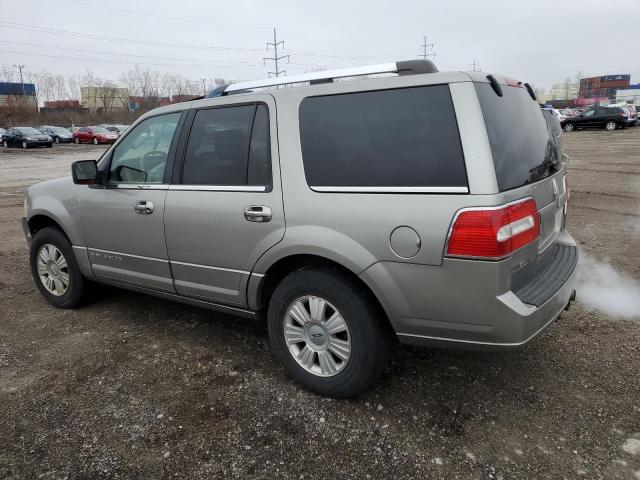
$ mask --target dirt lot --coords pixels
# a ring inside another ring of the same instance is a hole
[[[45,303],[34,287],[27,268],[27,254],[19,222],[25,187],[40,179],[66,173],[72,160],[97,157],[104,148],[71,145],[38,151],[0,150],[0,477],[17,478],[392,478],[475,478],[479,479],[598,478],[640,479],[640,320],[605,316],[577,305],[543,336],[522,351],[513,353],[473,353],[398,347],[384,376],[373,389],[355,401],[339,401],[319,397],[297,388],[271,356],[264,325],[110,288],[87,307],[73,311],[56,310]],[[571,158],[570,230],[586,252],[599,259],[608,258],[617,269],[640,280],[640,128],[614,132],[575,132],[564,137]]]

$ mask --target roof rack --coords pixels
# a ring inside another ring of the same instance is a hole
[[[409,60],[373,65],[323,71],[308,73],[304,74],[240,82],[229,85],[222,91],[215,91],[210,93],[207,97],[225,95],[258,88],[270,87],[296,83],[303,83],[307,82],[312,84],[323,83],[329,83],[338,78],[389,73],[395,73],[402,75],[439,72],[432,61],[428,60]]]

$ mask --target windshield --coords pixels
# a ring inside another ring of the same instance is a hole
[[[60,127],[54,127],[52,130],[57,133],[70,133],[67,129]]]
[[[523,87],[502,86],[503,96],[499,97],[489,83],[477,83],[476,88],[482,109],[493,158],[499,190],[503,191],[512,189],[541,180],[558,171],[560,167],[558,150],[539,106]]]
[[[110,131],[103,127],[102,127],[96,126],[98,127],[92,127],[92,131],[96,133],[111,133]]]
[[[28,135],[42,135],[42,132],[34,128],[28,127],[21,127],[16,129],[23,134]]]

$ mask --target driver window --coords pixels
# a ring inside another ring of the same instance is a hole
[[[163,182],[168,153],[178,122],[182,112],[177,112],[153,117],[141,122],[119,143],[113,154],[110,168],[109,179],[110,183],[152,183],[159,184]]]
[[[586,117],[594,115],[595,110],[590,110],[586,112],[584,114],[585,118]]]

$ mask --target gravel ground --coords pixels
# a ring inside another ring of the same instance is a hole
[[[319,397],[297,388],[270,354],[265,327],[261,324],[107,287],[90,305],[75,311],[57,310],[44,302],[31,281],[20,223],[24,188],[37,180],[66,173],[72,160],[98,157],[103,147],[67,145],[39,151],[0,150],[0,478],[393,478],[536,479],[541,478],[640,479],[640,319],[621,319],[577,305],[540,338],[521,351],[510,353],[479,353],[398,347],[381,381],[357,400],[341,401]],[[640,279],[640,128],[614,132],[577,132],[565,135],[566,149],[571,158],[569,228],[589,256],[607,260],[630,278]]]

